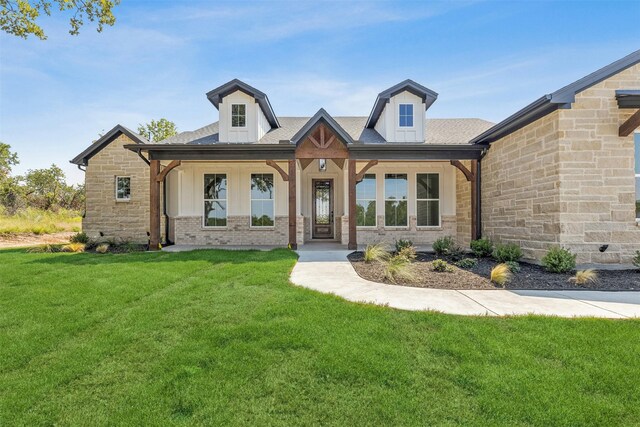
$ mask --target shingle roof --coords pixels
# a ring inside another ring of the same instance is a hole
[[[86,166],[89,159],[109,144],[115,139],[122,134],[127,135],[133,142],[140,144],[149,144],[150,142],[144,137],[134,132],[128,128],[118,124],[113,128],[70,161],[70,163],[82,166]]]
[[[456,119],[426,119],[425,134],[427,144],[466,144],[474,137],[489,129],[494,124],[484,120],[473,118],[460,118]],[[366,144],[387,143],[377,131],[365,127],[368,117],[351,117],[339,116],[333,118],[351,137],[355,141]],[[290,141],[299,130],[303,128],[311,117],[278,117],[281,127],[270,131],[257,143],[262,144],[277,144],[283,141]],[[218,121],[193,131],[183,132],[159,143],[163,144],[212,144],[219,143]]]

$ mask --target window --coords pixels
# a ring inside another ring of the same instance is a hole
[[[372,227],[376,226],[376,174],[365,174],[363,180],[356,184],[356,225],[362,227]]]
[[[640,133],[636,133],[634,137],[635,139],[635,177],[636,199],[636,219],[640,220]]]
[[[232,122],[231,123],[232,127],[246,127],[246,104],[231,104],[231,118]]]
[[[417,226],[422,226],[435,227],[440,226],[440,216],[439,185],[439,174],[435,173],[417,174],[417,192],[416,196],[417,206]]]
[[[413,127],[413,104],[399,104],[399,127]]]
[[[408,222],[407,211],[407,174],[385,174],[385,226],[396,227],[406,227]]]
[[[117,201],[129,201],[131,192],[131,178],[127,177],[117,176],[116,179],[116,188],[115,195]]]
[[[274,226],[274,178],[273,174],[251,174],[251,227],[263,227]]]
[[[227,179],[226,174],[204,174],[204,227],[223,227],[227,225]]]

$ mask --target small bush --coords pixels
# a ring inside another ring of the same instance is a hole
[[[481,238],[481,239],[470,241],[470,247],[473,253],[477,257],[488,257],[492,255],[493,251],[493,243],[489,239]]]
[[[389,258],[389,254],[386,249],[385,245],[381,243],[371,245],[367,245],[363,253],[364,262],[366,263],[379,262],[383,261]]]
[[[509,269],[510,271],[515,274],[519,272],[520,272],[521,268],[519,263],[514,261],[508,261],[504,263],[509,267]]]
[[[632,258],[633,265],[639,268],[640,268],[640,250],[638,251],[636,251],[636,253],[633,259]]]
[[[407,258],[397,255],[390,258],[385,264],[384,277],[392,283],[396,284],[400,281],[407,282],[413,282],[416,278],[416,273],[412,264]]]
[[[27,249],[27,252],[32,253],[51,253],[60,252],[61,250],[61,245],[53,244],[47,244],[43,245],[37,246]]]
[[[569,279],[569,281],[573,282],[578,285],[584,285],[596,283],[598,278],[598,274],[595,270],[591,269],[581,270],[576,272],[575,276]]]
[[[541,261],[542,265],[547,271],[557,273],[565,273],[575,269],[576,263],[576,254],[572,254],[569,250],[559,247],[550,248]]]
[[[413,243],[411,240],[405,239],[400,239],[395,242],[395,251],[396,253],[400,253],[403,249],[409,247],[413,247]]]
[[[70,243],[63,246],[62,246],[61,250],[64,252],[72,252],[76,253],[85,251],[85,244],[81,243]]]
[[[101,243],[103,244],[99,244],[95,249],[96,252],[102,254],[107,253],[109,249],[109,245],[106,243]]]
[[[85,232],[80,232],[75,234],[69,239],[70,243],[80,243],[85,244],[89,243],[89,238]]]
[[[501,263],[504,263],[509,261],[514,262],[518,262],[522,258],[523,254],[521,248],[517,244],[513,243],[507,244],[498,244],[496,245],[492,255],[495,260]]]
[[[493,268],[490,275],[490,281],[500,286],[504,286],[511,278],[512,274],[507,264],[502,263]]]
[[[433,271],[440,272],[452,272],[454,268],[445,261],[441,259],[435,259],[437,260],[433,261],[432,266]]]
[[[410,261],[411,261],[415,260],[417,256],[416,249],[412,246],[407,246],[405,247],[404,247],[399,251],[397,255],[405,258]]]
[[[454,263],[456,266],[463,269],[470,269],[476,267],[479,261],[475,258],[464,258]]]
[[[445,236],[435,240],[432,246],[435,253],[440,256],[449,255],[452,248],[457,245],[454,240],[451,236]]]

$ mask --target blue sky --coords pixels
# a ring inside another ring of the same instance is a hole
[[[0,139],[18,152],[21,162],[15,173],[56,163],[63,168],[72,182],[82,182],[83,174],[67,162],[101,134],[119,123],[134,129],[141,123],[162,117],[175,121],[180,131],[194,129],[217,120],[217,111],[205,98],[206,91],[236,77],[267,93],[277,115],[312,115],[322,106],[332,115],[368,115],[378,92],[408,77],[440,93],[437,101],[428,112],[428,117],[477,117],[497,122],[540,96],[553,91],[639,48],[640,32],[634,23],[640,21],[640,2],[587,1],[543,2],[319,2],[198,2],[125,0],[115,10],[117,23],[98,34],[90,23],[75,37],[68,35],[68,16],[57,14],[41,21],[50,39],[44,41],[0,35]]]

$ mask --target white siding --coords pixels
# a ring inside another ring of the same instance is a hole
[[[392,97],[386,105],[374,129],[389,142],[414,142],[418,143],[426,141],[424,132],[425,126],[425,106],[421,98],[407,91],[404,91]],[[399,127],[399,104],[413,104],[413,127]]]
[[[262,114],[259,105],[256,103],[254,98],[240,91],[236,91],[223,98],[219,105],[219,141],[226,143],[241,143],[256,142],[259,138],[259,133],[258,129],[260,120],[258,118],[258,111]],[[235,128],[231,127],[231,108],[232,104],[246,104],[246,126],[242,128]]]

